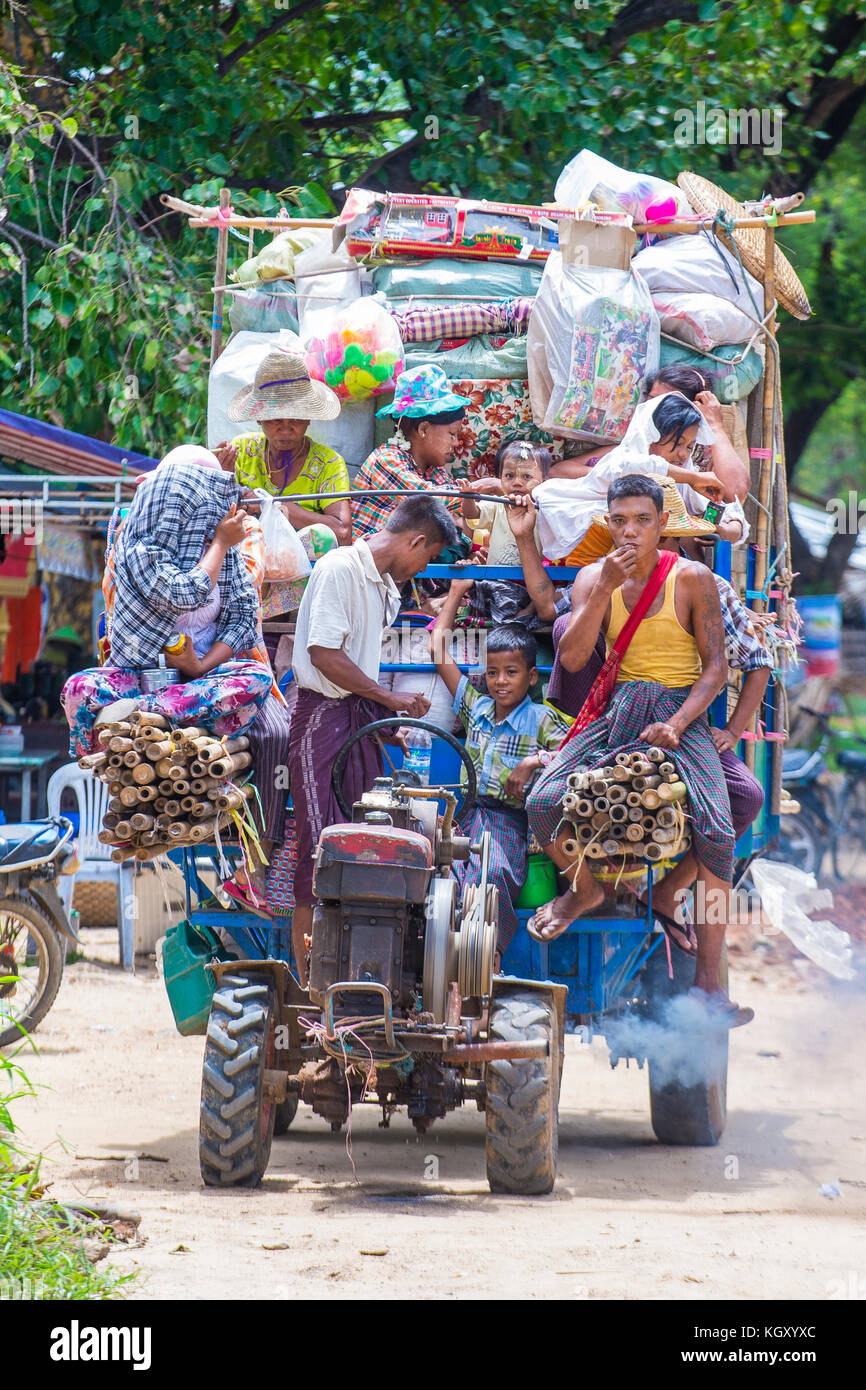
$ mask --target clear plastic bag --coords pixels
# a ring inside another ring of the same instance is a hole
[[[550,255],[528,328],[527,341],[528,372],[533,418],[536,425],[558,436],[593,442],[619,441],[623,436],[639,399],[645,377],[657,370],[659,355],[659,325],[648,289],[641,278],[629,271],[581,265],[566,265],[558,252]]]
[[[749,870],[753,882],[761,897],[763,908],[775,928],[784,933],[801,952],[836,978],[846,980],[855,979],[850,936],[828,920],[813,921],[808,914],[824,908],[833,908],[833,895],[829,890],[818,888],[815,876],[791,865],[759,858],[752,861]]]
[[[295,530],[277,504],[279,500],[263,489],[255,489],[256,495],[261,503],[261,522],[264,546],[265,582],[285,582],[309,576],[312,566]]]
[[[309,315],[305,322],[306,363],[311,376],[327,385],[344,401],[362,401],[394,389],[395,378],[403,371],[404,355],[399,331],[389,311],[373,299],[368,297],[358,300],[336,313],[325,312]]]
[[[669,220],[692,212],[688,200],[677,186],[652,175],[635,173],[622,169],[588,149],[582,149],[561,171],[555,187],[555,199],[558,204],[573,207],[592,202],[604,209],[629,213],[636,222]]]

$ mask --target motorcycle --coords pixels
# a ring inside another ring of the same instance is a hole
[[[793,748],[783,750],[783,783],[787,791],[800,804],[798,812],[781,816],[778,840],[768,854],[769,859],[794,864],[808,873],[819,874],[826,849],[830,851],[832,872],[837,879],[841,877],[839,855],[844,836],[853,834],[862,839],[862,820],[856,813],[866,776],[866,741],[860,735],[852,735],[847,739],[853,746],[838,753],[836,758],[841,776],[829,770],[825,757],[831,739],[830,712],[803,709],[819,722],[822,732],[818,744],[814,749]]]
[[[59,875],[74,873],[78,867],[73,844],[74,826],[66,817],[60,816],[32,822],[0,825],[0,1048],[18,1041],[36,1028],[51,1008],[60,987],[68,942],[82,945],[65,912],[57,892],[56,881]]]

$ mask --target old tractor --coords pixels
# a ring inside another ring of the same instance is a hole
[[[314,887],[318,899],[309,948],[309,989],[301,990],[285,959],[222,961],[210,965],[216,979],[204,1058],[200,1137],[201,1170],[206,1185],[256,1185],[266,1169],[273,1135],[289,1126],[300,1099],[337,1131],[346,1123],[351,1106],[367,1102],[381,1107],[383,1126],[402,1107],[419,1133],[466,1101],[485,1111],[487,1176],[492,1190],[534,1195],[551,1191],[556,1175],[559,1095],[564,1040],[566,987],[552,982],[494,975],[498,905],[496,889],[488,884],[489,836],[474,844],[457,832],[454,817],[457,799],[453,786],[414,787],[409,772],[381,778],[351,807],[343,805],[346,821],[323,830],[316,853]],[[477,790],[474,769],[465,749],[447,733],[421,720],[402,719],[369,725],[344,744],[334,766],[334,785],[339,797],[342,769],[353,741],[397,724],[425,728],[454,746],[467,769],[466,808]],[[453,865],[478,858],[472,883],[461,889]]]

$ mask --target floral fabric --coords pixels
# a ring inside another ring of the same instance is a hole
[[[517,437],[545,444],[557,458],[562,455],[562,443],[536,427],[533,422],[527,381],[515,379],[453,381],[451,387],[467,401],[466,417],[459,425],[459,442],[453,457],[453,477],[478,478],[495,473],[495,453],[503,441]]]

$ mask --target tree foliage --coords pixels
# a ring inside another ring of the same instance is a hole
[[[0,82],[0,323],[0,389],[19,408],[150,453],[203,431],[214,234],[193,232],[157,202],[162,190],[213,203],[222,182],[231,187],[234,207],[255,212],[296,205],[313,215],[339,208],[344,185],[433,190],[538,201],[551,197],[558,170],[584,144],[620,164],[671,176],[690,166],[742,197],[821,184],[832,217],[819,230],[799,232],[787,242],[814,279],[822,309],[825,248],[856,279],[852,217],[839,219],[829,169],[845,155],[866,90],[866,16],[837,0],[672,3],[668,0],[550,0],[505,4],[489,0],[430,0],[423,6],[371,0],[282,0],[274,7],[227,1],[155,4],[152,0],[41,0],[11,7],[3,26],[4,81]],[[783,149],[774,158],[757,145],[677,147],[673,140],[678,112],[700,101],[726,109],[777,108],[784,113]],[[795,350],[803,390],[815,361],[813,329],[786,325],[784,351]],[[831,320],[848,331],[856,322],[841,281]]]

